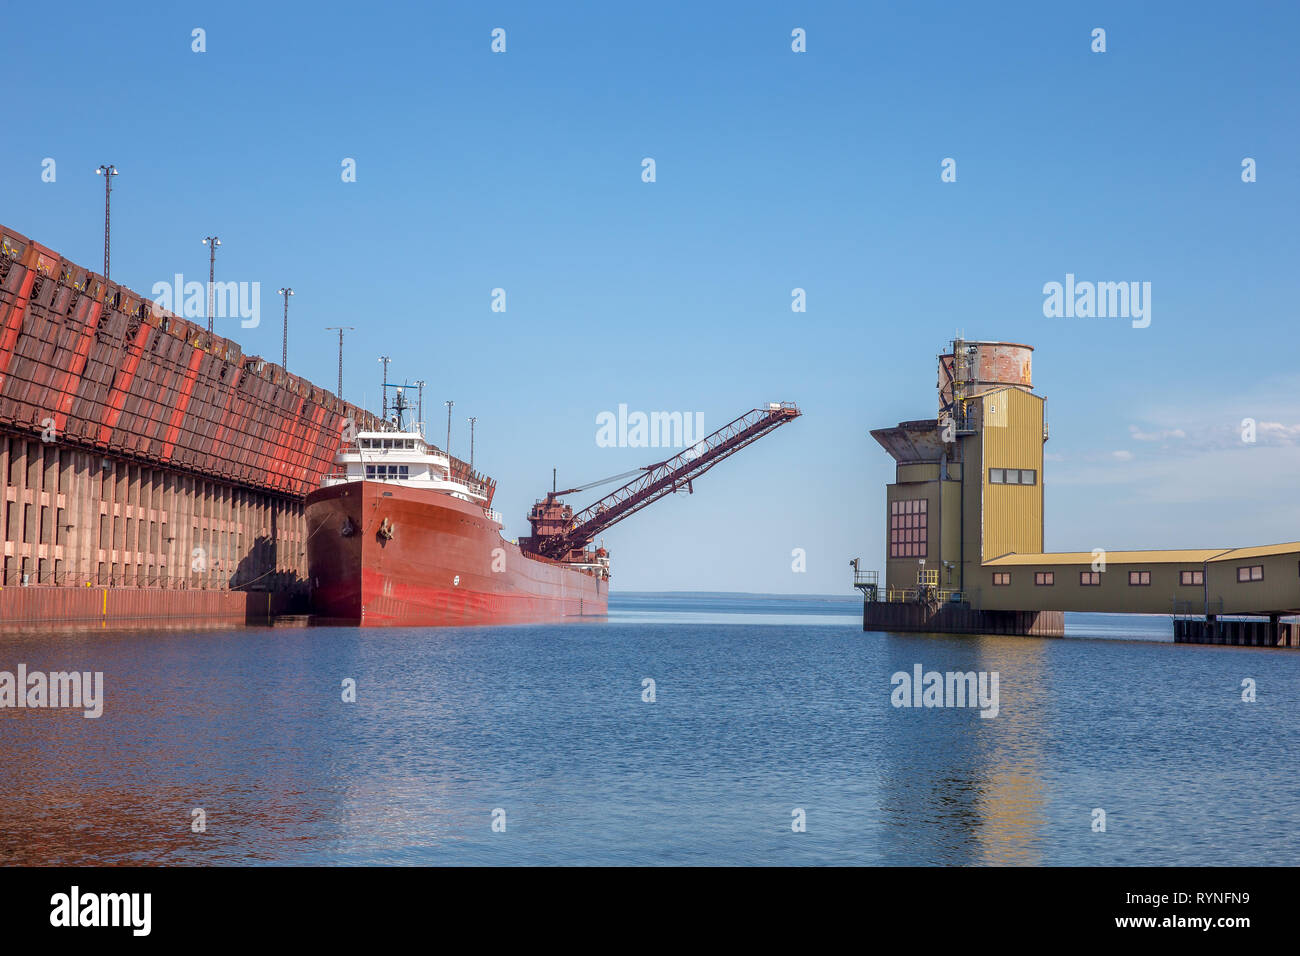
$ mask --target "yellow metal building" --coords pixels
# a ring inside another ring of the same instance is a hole
[[[1285,616],[1300,613],[1300,542],[1234,549],[1044,553],[1044,446],[1048,439],[1046,400],[1032,391],[1032,347],[1014,343],[954,340],[951,352],[939,356],[939,407],[937,416],[870,432],[896,460],[896,479],[886,490],[885,582],[877,588],[874,576],[858,574],[868,600],[956,605],[977,612],[1049,612],[1082,611],[1192,615],[1211,621],[1221,615]]]

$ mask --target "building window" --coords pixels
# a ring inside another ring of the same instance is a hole
[[[897,500],[890,503],[890,544],[889,557],[894,558],[927,558],[928,499],[913,499],[911,500]]]
[[[1101,572],[1093,571],[1084,571],[1080,573],[1080,584],[1084,586],[1100,586],[1101,582]]]
[[[1237,582],[1251,582],[1263,580],[1263,565],[1255,565],[1253,566],[1241,566],[1237,568]]]
[[[1036,484],[1036,470],[1028,469],[1017,469],[989,468],[989,483],[994,484],[1013,484],[1032,485]]]
[[[1035,572],[1035,585],[1040,586],[1050,586],[1054,585],[1054,572],[1046,571],[1048,572]]]
[[[993,586],[1009,586],[1011,582],[1011,574],[1008,572],[993,572]]]
[[[1180,586],[1202,586],[1204,583],[1203,570],[1184,570],[1180,572]]]
[[[1151,576],[1149,571],[1129,571],[1129,586],[1149,586],[1151,583]]]

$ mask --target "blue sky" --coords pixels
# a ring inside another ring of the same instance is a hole
[[[337,325],[355,325],[345,356],[345,397],[376,405],[380,353],[393,355],[392,376],[425,379],[430,436],[442,441],[447,397],[456,401],[452,452],[467,451],[466,415],[478,416],[476,462],[495,476],[511,535],[558,465],[561,483],[580,483],[663,458],[655,450],[597,447],[596,415],[614,409],[702,411],[708,431],[766,400],[796,399],[807,414],[719,466],[686,495],[664,500],[607,533],[619,588],[844,592],[848,558],[883,567],[883,488],[894,470],[867,430],[934,413],[935,357],[954,333],[1033,344],[1037,390],[1048,396],[1052,433],[1045,472],[1048,549],[1227,546],[1300,539],[1297,321],[1297,45],[1300,9],[1291,4],[801,4],[240,4],[63,5],[45,40],[31,23],[2,37],[7,92],[0,164],[0,222],[94,268],[102,261],[102,183],[94,167],[115,163],[113,277],[145,293],[177,272],[205,279],[204,235],[219,234],[218,278],[263,284],[261,327],[222,327],[249,352],[280,357],[277,287],[292,285],[289,369],[334,387]],[[1082,279],[1152,283],[1152,321],[1044,318],[1042,286],[1069,273]],[[1239,440],[1243,416],[1262,423],[1254,445]],[[1257,160],[1258,182],[1241,182],[1242,158]],[[806,289],[807,313],[791,313],[792,288]],[[939,181],[943,158],[957,160],[957,182]],[[793,28],[807,30],[807,53],[790,51]],[[491,289],[506,289],[507,312],[491,312]],[[642,158],[655,158],[657,182],[641,182]],[[507,53],[490,52],[495,27],[506,29]],[[343,158],[356,159],[357,182],[340,181]],[[1106,29],[1106,53],[1090,51],[1093,28]],[[193,28],[206,30],[207,53],[191,52]],[[791,549],[806,550],[807,572],[791,571]],[[57,181],[41,182],[43,158],[56,159]]]

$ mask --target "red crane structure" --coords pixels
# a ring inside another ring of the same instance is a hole
[[[552,491],[534,505],[529,514],[532,536],[518,539],[520,547],[527,552],[562,561],[585,562],[592,556],[585,550],[595,537],[613,525],[664,496],[682,490],[693,493],[693,482],[720,461],[802,414],[793,402],[779,402],[752,409],[674,457],[638,470],[562,491]],[[633,479],[580,512],[575,513],[572,508],[559,500],[562,496],[634,474]]]

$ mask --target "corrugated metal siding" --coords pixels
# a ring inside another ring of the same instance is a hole
[[[243,624],[246,620],[250,602],[259,600],[265,603],[266,597],[233,591],[181,591],[128,588],[86,588],[0,587],[0,625],[8,627],[52,622],[72,623],[122,622],[169,619],[195,622]]]
[[[951,563],[957,569],[961,559],[961,482],[951,481],[941,482],[941,494],[942,500],[939,524],[940,556],[943,561]],[[957,587],[960,583],[959,572],[955,571],[952,578],[952,587]],[[941,578],[947,585],[947,574],[943,573]]]
[[[1222,614],[1300,611],[1300,558],[1293,552],[1272,555],[1242,556],[1238,551],[1206,564],[1210,592],[1213,597],[1222,599]],[[1237,582],[1237,568],[1262,565],[1263,581]]]
[[[981,414],[982,462],[979,477],[982,487],[983,519],[982,558],[986,559],[1012,552],[1041,552],[1043,540],[1043,477],[1042,398],[1019,389],[1007,388],[981,396]],[[989,468],[1034,469],[1037,480],[1033,486],[988,484]]]
[[[987,565],[979,571],[978,606],[987,609],[1171,614],[1175,611],[1175,600],[1184,606],[1189,602],[1199,610],[1204,605],[1204,589],[1200,586],[1179,584],[1181,570],[1202,570],[1203,564],[1191,562],[1180,565],[1162,565],[1141,563],[1123,564],[1108,560],[1098,586],[1080,584],[1080,573],[1091,568],[1073,564],[1050,564],[1007,566]],[[1150,585],[1129,585],[1130,570],[1150,571]],[[1035,572],[1053,572],[1054,585],[1035,585]],[[1006,586],[992,586],[994,572],[1010,573],[1012,582]]]

